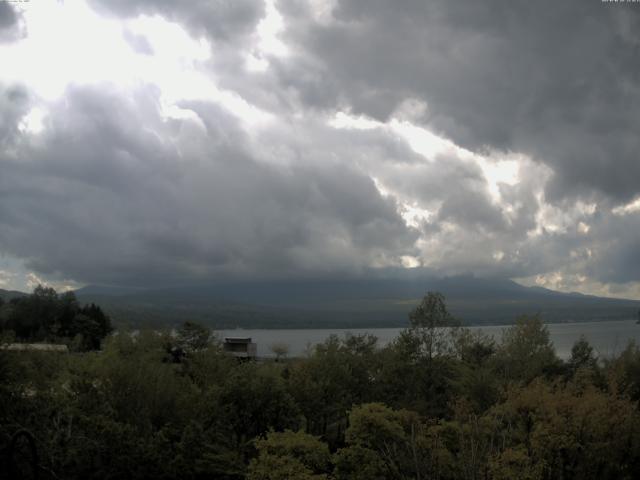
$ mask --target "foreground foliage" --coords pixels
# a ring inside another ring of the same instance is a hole
[[[304,358],[240,363],[225,354],[204,328],[187,323],[175,334],[152,332],[109,336],[102,351],[71,354],[0,351],[0,448],[5,447],[16,432],[26,429],[36,439],[40,477],[74,479],[106,478],[221,479],[279,480],[284,479],[640,479],[640,349],[632,343],[616,358],[598,359],[585,339],[578,341],[568,362],[557,359],[544,326],[538,318],[523,318],[506,330],[500,341],[453,326],[440,297],[433,295],[412,312],[411,326],[389,345],[379,348],[373,335],[331,337]],[[0,474],[7,476],[7,458],[3,459]]]

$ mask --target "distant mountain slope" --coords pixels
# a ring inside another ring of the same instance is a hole
[[[92,286],[81,289],[76,292],[81,301],[99,303],[116,321],[133,325],[167,323],[175,323],[185,319],[197,320],[221,328],[239,327],[294,328],[402,326],[407,324],[408,313],[427,291],[438,291],[444,294],[451,312],[466,324],[495,324],[510,323],[521,314],[540,314],[546,322],[590,321],[635,318],[640,308],[640,301],[613,299],[570,293],[563,293],[536,287],[524,287],[510,280],[482,279],[470,276],[435,278],[397,275],[393,278],[373,278],[330,281],[280,282],[251,282],[154,289],[134,289]]]
[[[0,298],[1,298],[6,301],[10,300],[12,298],[18,297],[27,295],[25,293],[17,291],[0,289]]]

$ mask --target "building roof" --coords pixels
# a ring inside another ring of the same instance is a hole
[[[249,337],[225,337],[225,343],[239,343],[246,344],[251,343],[252,339]]]
[[[12,343],[8,344],[0,345],[0,350],[17,351],[43,351],[64,352],[69,352],[67,345],[60,344],[38,343]]]

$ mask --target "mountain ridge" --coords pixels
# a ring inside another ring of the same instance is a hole
[[[27,293],[15,290],[11,290],[1,289],[0,287],[0,298],[1,298],[6,301],[11,300],[9,299],[27,295]]]
[[[249,328],[320,328],[393,327],[406,325],[409,312],[427,291],[438,291],[444,294],[450,311],[465,324],[510,324],[520,315],[539,315],[548,322],[595,321],[628,319],[635,318],[640,308],[640,301],[561,292],[539,287],[527,287],[507,279],[490,279],[471,276],[441,277],[408,277],[402,278],[366,278],[306,281],[236,282],[156,288],[136,288],[90,285],[75,292],[81,301],[98,303],[117,320],[133,325],[166,323],[174,324],[185,319],[197,320],[219,328],[232,328],[238,326]]]

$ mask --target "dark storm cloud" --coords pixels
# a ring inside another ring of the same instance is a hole
[[[636,134],[640,118],[640,11],[635,4],[617,5],[596,1],[488,2],[337,0],[331,23],[315,22],[309,3],[295,0],[282,0],[278,5],[286,17],[285,40],[294,46],[297,58],[281,67],[281,81],[299,91],[299,96],[315,108],[345,108],[385,120],[405,97],[419,97],[429,104],[427,124],[473,150],[483,146],[524,151],[551,165],[556,174],[548,189],[549,199],[588,195],[595,190],[617,202],[626,202],[638,193],[640,139]],[[315,70],[310,79],[305,73],[311,64]]]
[[[99,11],[112,13],[118,16],[132,17],[144,14],[149,15],[159,15],[170,21],[181,23],[197,36],[204,34],[217,41],[229,41],[252,33],[257,23],[264,15],[264,2],[260,0],[193,0],[189,1],[161,0],[89,0],[91,4]]]
[[[406,227],[392,198],[381,197],[370,177],[338,160],[280,167],[256,160],[236,119],[212,103],[198,102],[183,104],[197,114],[205,129],[192,120],[165,120],[159,115],[156,92],[146,88],[124,95],[104,84],[94,88],[73,88],[51,110],[45,130],[37,139],[24,135],[13,158],[1,158],[3,173],[0,179],[0,244],[5,253],[27,260],[28,267],[45,274],[62,273],[81,282],[149,284],[212,279],[216,275],[247,276],[277,276],[347,272],[393,259],[412,249],[418,233]]]
[[[488,2],[337,0],[330,18],[316,19],[313,1],[283,0],[276,3],[286,22],[280,36],[289,49],[283,56],[260,50],[256,26],[266,13],[263,1],[174,2],[169,0],[89,1],[97,12],[123,18],[156,14],[181,25],[195,37],[205,36],[212,42],[211,57],[188,67],[207,77],[224,95],[234,93],[271,116],[264,124],[226,103],[197,100],[177,102],[189,118],[167,118],[166,97],[159,86],[117,87],[107,84],[71,87],[52,104],[24,88],[0,83],[0,254],[23,260],[37,273],[87,283],[168,284],[220,278],[348,275],[374,267],[399,266],[404,255],[418,259],[436,275],[467,274],[524,278],[556,272],[617,284],[640,281],[637,235],[640,212],[614,216],[610,208],[640,195],[640,166],[638,60],[640,33],[639,8],[590,2]],[[432,155],[418,154],[394,124],[338,125],[330,121],[340,111],[384,120],[401,117],[408,98],[426,103],[426,112],[409,112],[410,119],[476,153],[450,147]],[[516,183],[488,183],[485,169],[520,152],[534,159],[517,160],[520,170]],[[123,24],[122,34],[135,52],[162,57],[161,47]],[[47,112],[42,133],[25,132],[25,116],[35,104]],[[265,70],[247,70],[248,53],[268,62]],[[409,228],[400,214],[418,211]]]
[[[640,265],[640,245],[629,236],[617,239],[617,240],[608,246],[613,248],[606,252],[602,252],[601,258],[598,259],[591,271],[597,271],[597,274],[593,276],[604,282],[608,282],[622,284],[639,281],[640,277],[637,266]],[[635,222],[636,233],[640,226]]]
[[[439,211],[438,216],[438,221],[453,221],[458,224],[471,229],[476,228],[483,228],[495,233],[505,229],[505,220],[497,208],[491,205],[486,196],[480,193],[468,190],[462,190],[449,197],[443,204]]]
[[[619,216],[597,215],[593,224],[590,235],[593,240],[592,260],[588,265],[587,274],[604,282],[624,283],[638,281],[640,280],[640,274],[638,266],[640,265],[640,242],[638,242],[638,232],[640,232],[640,214]]]

